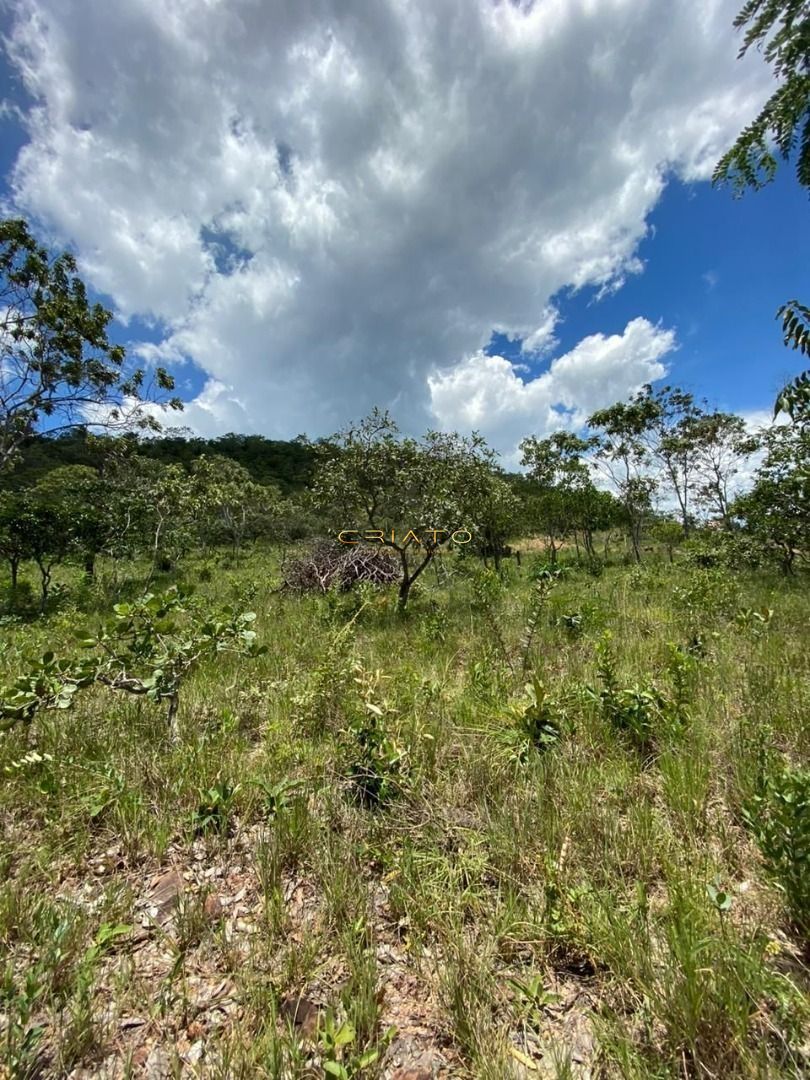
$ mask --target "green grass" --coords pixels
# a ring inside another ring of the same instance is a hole
[[[84,692],[72,710],[48,712],[0,737],[2,990],[0,1060],[14,1077],[85,1075],[137,1075],[162,1052],[166,1069],[214,1077],[389,1076],[395,1065],[444,1068],[451,1076],[757,1077],[796,1077],[810,1067],[808,938],[810,854],[801,837],[809,814],[800,781],[810,762],[810,628],[806,581],[650,562],[639,568],[611,566],[598,578],[570,566],[544,598],[533,581],[531,559],[499,580],[470,560],[445,559],[444,574],[426,573],[403,616],[392,592],[310,598],[271,594],[277,575],[273,555],[254,551],[240,562],[189,560],[178,574],[216,607],[227,603],[253,610],[266,654],[250,661],[227,656],[194,672],[179,694],[179,742],[171,740],[164,707],[99,688]],[[14,678],[37,653],[74,654],[73,631],[141,588],[137,567],[105,567],[94,586],[65,570],[57,609],[41,620],[7,619],[0,629],[0,684]],[[173,866],[185,879],[176,907],[154,919],[149,902],[154,880]],[[317,1023],[294,1022],[298,1000],[308,1003]],[[542,684],[541,702],[526,689],[533,676]]]

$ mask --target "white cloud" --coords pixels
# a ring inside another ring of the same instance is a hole
[[[459,5],[428,0],[299,0],[295,3],[195,0],[152,5],[138,0],[19,0],[9,50],[37,104],[28,115],[29,138],[12,175],[15,200],[57,236],[76,245],[84,271],[123,315],[157,320],[166,332],[155,356],[193,358],[211,379],[188,415],[188,422],[287,435],[328,431],[377,404],[392,407],[407,427],[422,427],[446,396],[472,365],[514,398],[513,373],[478,354],[494,329],[527,339],[526,353],[553,349],[556,316],[549,301],[565,285],[610,290],[641,267],[635,252],[669,169],[686,179],[702,179],[769,90],[767,69],[756,56],[738,62],[732,23],[739,0],[555,0],[471,0]],[[576,388],[565,383],[566,357],[554,366],[574,410],[634,382],[636,371],[588,363],[585,341],[575,355]]]
[[[478,351],[449,370],[428,376],[432,410],[444,428],[480,429],[503,454],[510,465],[518,461],[517,445],[521,438],[532,433],[541,437],[565,427],[581,428],[592,412],[624,398],[667,373],[661,359],[675,348],[675,332],[653,326],[641,317],[629,323],[623,333],[610,336],[596,334],[583,339],[573,350],[552,361],[547,371],[532,379],[522,379],[510,360]]]

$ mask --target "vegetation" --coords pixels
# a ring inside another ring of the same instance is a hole
[[[798,1076],[808,1067],[808,694],[806,580],[766,568],[742,570],[714,533],[698,533],[670,559],[658,545],[636,566],[615,549],[598,574],[565,542],[552,572],[539,553],[495,571],[469,555],[444,547],[415,585],[404,615],[390,586],[307,593],[275,592],[279,555],[260,542],[235,559],[229,547],[190,552],[175,571],[155,573],[146,554],[120,568],[102,554],[92,580],[75,557],[57,565],[45,617],[21,603],[34,564],[19,567],[17,616],[6,616],[0,665],[7,730],[0,740],[2,811],[3,1060],[13,1075],[69,1075],[71,1070],[190,1064],[211,1076],[378,1075],[396,1062],[472,1075],[509,1076],[536,1068],[557,1076]]]
[[[805,372],[778,399],[784,422],[756,432],[676,386],[650,387],[591,415],[584,430],[523,439],[521,475],[506,474],[480,435],[430,431],[414,439],[380,409],[328,439],[280,441],[232,434],[211,441],[156,429],[144,377],[106,335],[112,314],[88,301],[71,254],[50,257],[20,220],[0,222],[4,322],[0,370],[0,922],[0,1075],[10,1077],[165,1076],[394,1078],[465,1077],[790,1078],[810,1074],[810,640],[806,605],[810,548],[810,413]],[[806,5],[795,0],[749,0],[737,20],[781,80],[771,100],[718,165],[715,181],[758,188],[798,146],[798,180],[810,177]],[[808,309],[792,300],[780,309],[786,345],[808,354]],[[154,389],[169,392],[172,378],[157,370]]]
[[[161,459],[150,440],[76,435],[88,458],[5,478],[1,499],[0,796],[2,1064],[11,1077],[197,1072],[209,1076],[615,1076],[795,1077],[809,1070],[810,1002],[807,557],[810,550],[810,447],[805,413],[752,436],[738,417],[706,409],[678,387],[650,388],[591,417],[589,432],[523,440],[525,475],[508,477],[480,437],[433,433],[405,439],[381,411],[312,447],[312,484],[289,495],[208,446]],[[738,493],[736,475],[753,468],[753,483]]]
[[[0,469],[5,469],[16,458],[22,443],[44,419],[55,430],[69,430],[93,417],[103,426],[158,428],[153,415],[142,408],[146,373],[140,369],[125,372],[123,347],[110,343],[106,329],[113,315],[99,304],[90,304],[73,256],[67,252],[54,257],[36,243],[24,219],[9,219],[0,221],[0,301],[3,315],[0,330]],[[153,375],[157,392],[173,390],[173,379],[161,368]],[[180,408],[178,399],[169,399],[167,407]]]

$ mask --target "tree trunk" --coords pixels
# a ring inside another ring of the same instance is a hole
[[[49,587],[51,579],[51,572],[50,567],[41,562],[37,561],[41,577],[41,598],[39,611],[41,615],[45,612],[49,591]]]
[[[433,560],[435,549],[431,549],[426,554],[423,560],[415,569],[413,573],[409,573],[407,558],[404,550],[400,550],[400,556],[403,569],[403,576],[399,587],[398,604],[400,610],[405,610],[408,600],[411,588],[415,581],[424,570]]]
[[[412,583],[412,579],[406,575],[402,580],[400,584],[398,598],[398,605],[401,611],[406,609]]]
[[[640,533],[641,529],[640,522],[632,522],[630,529],[630,535],[634,556],[637,563],[641,563],[640,544]]]
[[[84,561],[84,570],[85,574],[89,579],[93,579],[95,574],[95,552],[89,552],[85,554]]]
[[[177,692],[169,697],[169,704],[167,718],[171,741],[175,743],[179,741],[179,730],[177,724],[177,713],[179,702],[179,698]]]

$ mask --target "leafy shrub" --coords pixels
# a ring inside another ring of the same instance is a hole
[[[517,732],[523,744],[520,755],[521,759],[525,761],[529,748],[542,752],[555,746],[561,739],[565,721],[565,713],[560,703],[549,694],[543,681],[535,675],[525,688],[525,698],[511,708],[511,712],[515,719]]]
[[[751,608],[739,608],[734,617],[734,622],[740,629],[749,631],[754,637],[762,637],[770,627],[774,613],[772,609],[766,608],[759,610]]]
[[[597,672],[601,685],[599,691],[591,687],[588,692],[590,697],[598,702],[602,716],[614,730],[629,738],[632,744],[645,754],[653,751],[663,739],[677,737],[688,719],[688,705],[695,660],[685,650],[675,646],[670,646],[669,672],[674,685],[674,695],[669,695],[650,681],[645,680],[624,687],[620,684],[617,673],[617,659],[611,643],[611,634],[607,631],[597,646]]]
[[[58,659],[50,651],[26,674],[19,676],[11,686],[0,688],[0,730],[8,729],[19,721],[31,722],[38,711],[45,709],[65,709],[71,706],[77,691],[96,682],[115,690],[145,696],[148,700],[167,702],[169,723],[173,734],[180,687],[188,674],[203,660],[227,651],[256,657],[267,650],[258,646],[252,624],[256,616],[251,612],[236,613],[229,607],[213,617],[203,611],[193,610],[187,596],[174,586],[161,595],[149,594],[134,602],[114,605],[114,617],[94,633],[84,629],[76,634],[84,647],[95,650],[94,655],[82,660]]]
[[[374,807],[387,803],[399,792],[404,769],[404,761],[407,752],[384,727],[384,719],[390,710],[386,701],[380,698],[379,691],[383,676],[379,671],[368,672],[359,661],[354,668],[354,680],[358,690],[354,713],[349,723],[342,733],[346,742],[349,759],[347,773],[355,799],[363,805]]]
[[[551,562],[541,555],[536,555],[528,560],[528,575],[531,581],[535,581],[551,579],[557,580],[566,576],[567,571],[566,567]]]
[[[553,589],[560,578],[561,573],[556,567],[539,572],[534,581],[533,591],[525,618],[523,630],[520,641],[521,671],[525,675],[528,669],[532,648],[540,623],[541,616],[546,608]]]
[[[738,604],[739,589],[728,572],[722,566],[694,571],[686,574],[673,590],[673,598],[675,605],[689,617],[693,619],[718,616],[730,617]]]
[[[425,638],[431,642],[443,643],[447,636],[447,625],[446,618],[436,600],[430,600],[422,620],[422,632]]]
[[[551,623],[565,632],[566,636],[573,640],[580,637],[589,630],[600,629],[604,626],[606,619],[606,614],[602,605],[595,601],[585,600],[574,610],[566,610],[560,605],[552,604]]]
[[[200,793],[198,805],[193,815],[192,823],[193,831],[197,836],[211,831],[223,834],[227,832],[232,812],[234,799],[239,789],[239,785],[233,785],[226,781],[218,780],[213,786]]]
[[[705,530],[681,545],[682,564],[695,569],[721,569],[736,570],[743,566],[754,569],[762,564],[762,549],[751,535],[740,532],[732,532],[724,530]]]
[[[744,818],[755,837],[764,857],[766,864],[778,887],[784,893],[793,922],[803,934],[810,935],[810,771],[784,764],[765,768],[759,778],[758,788],[744,809]]]

